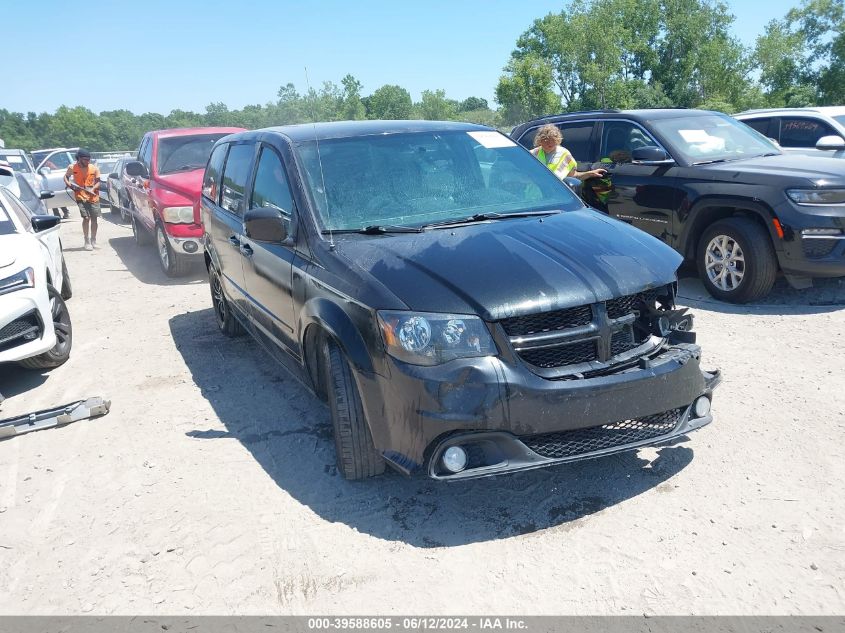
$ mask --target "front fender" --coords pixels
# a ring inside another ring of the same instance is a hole
[[[311,325],[317,325],[337,342],[349,361],[357,371],[370,375],[374,373],[374,369],[371,357],[361,332],[350,315],[335,303],[323,297],[317,297],[306,302],[300,314],[300,327],[299,331],[305,334]],[[304,350],[306,341],[301,341]]]

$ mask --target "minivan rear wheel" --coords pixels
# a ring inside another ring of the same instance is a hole
[[[374,446],[369,427],[366,421],[359,392],[347,360],[336,343],[327,338],[323,345],[323,357],[326,367],[328,400],[333,424],[336,453],[336,461],[338,469],[347,480],[356,480],[379,475],[385,471],[385,462]]]
[[[731,217],[714,223],[705,230],[700,239],[697,254],[697,261],[699,274],[706,289],[715,298],[732,303],[745,303],[758,300],[769,293],[774,283],[778,269],[776,256],[769,236],[765,229],[752,219],[744,217]]]

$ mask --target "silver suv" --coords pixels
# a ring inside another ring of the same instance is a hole
[[[840,158],[845,158],[845,106],[822,106],[809,108],[760,109],[738,113],[734,116],[765,136],[777,141],[785,152]]]

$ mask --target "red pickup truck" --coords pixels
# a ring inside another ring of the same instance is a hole
[[[159,263],[169,277],[184,275],[194,261],[202,261],[203,251],[201,240],[203,231],[200,219],[199,203],[203,173],[214,143],[226,135],[242,131],[244,128],[207,127],[158,130],[145,133],[138,150],[138,160],[126,163],[124,183],[129,199],[133,235],[140,246],[149,243],[154,234]]]

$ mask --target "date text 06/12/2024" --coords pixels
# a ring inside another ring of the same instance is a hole
[[[393,629],[406,631],[429,630],[523,630],[527,628],[525,621],[518,618],[498,617],[421,617],[317,617],[309,618],[307,624],[308,630],[389,630]]]

